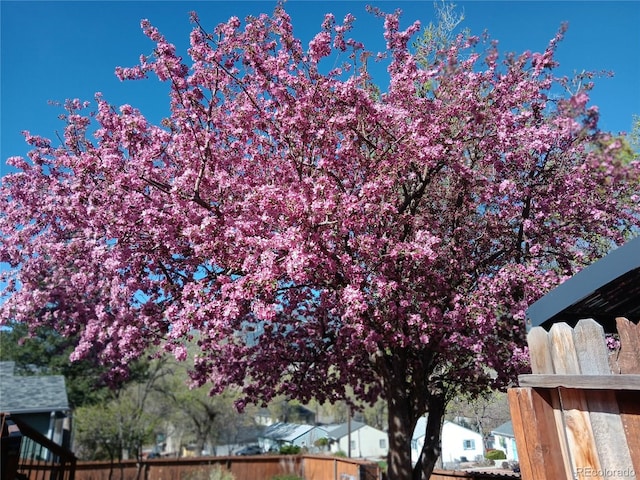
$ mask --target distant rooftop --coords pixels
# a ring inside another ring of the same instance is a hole
[[[349,430],[353,432],[365,426],[366,424],[362,422],[351,420],[351,423],[347,422],[332,426],[326,426],[327,431],[330,438],[339,439],[343,437],[348,435]]]
[[[505,437],[509,437],[514,438],[514,436],[513,425],[511,421],[508,421],[495,428],[495,429],[491,431],[491,434],[497,434]]]
[[[528,324],[530,327],[541,326],[548,330],[554,323],[565,322],[573,326],[581,319],[591,318],[602,324],[606,332],[615,332],[615,317],[625,317],[636,323],[640,317],[640,237],[636,237],[576,274],[531,305],[527,311]]]
[[[292,442],[314,428],[312,425],[304,425],[289,423],[284,423],[280,422],[272,425],[266,428],[262,434],[263,438],[268,438],[276,440]]]
[[[15,362],[0,362],[0,412],[15,414],[26,413],[35,413],[59,411],[66,411],[70,409],[66,390],[64,377],[60,375],[48,376],[14,376]]]

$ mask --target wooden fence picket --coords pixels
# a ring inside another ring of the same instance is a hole
[[[620,351],[618,358],[618,363],[621,374],[636,374],[640,373],[640,322],[637,326],[627,319],[620,317],[616,319],[616,325],[621,344]]]
[[[636,476],[640,476],[640,393],[636,392],[626,392],[618,391],[617,396],[621,419]],[[619,317],[615,321],[621,345],[617,363],[620,369],[621,374],[640,374],[640,323],[634,324],[627,319]]]
[[[597,453],[597,449],[590,419],[586,397],[584,391],[573,389],[559,388],[560,398],[569,453],[569,457],[574,474],[578,479],[588,478],[584,472],[600,471],[601,467]],[[551,354],[556,374],[573,375],[579,375],[580,371],[577,352],[574,345],[573,332],[570,326],[565,323],[558,323],[553,325],[549,332],[552,349]]]

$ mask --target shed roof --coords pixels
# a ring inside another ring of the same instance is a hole
[[[0,392],[0,411],[13,414],[26,413],[35,413],[61,411],[66,411],[70,409],[66,390],[64,377],[60,375],[48,376],[13,376],[13,365],[5,365],[12,362],[0,362],[1,381]]]
[[[529,327],[542,326],[547,329],[554,323],[565,322],[573,326],[581,319],[592,318],[600,323],[607,332],[615,332],[615,317],[625,317],[636,322],[640,316],[640,237],[636,237],[576,274],[531,305],[527,311]]]

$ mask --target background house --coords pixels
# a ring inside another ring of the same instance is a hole
[[[513,426],[511,421],[503,423],[490,433],[494,438],[494,448],[505,452],[507,460],[517,461],[518,457]]]
[[[14,376],[15,362],[0,362],[0,411],[9,414],[14,418],[18,418],[54,442],[68,448],[70,444],[71,416],[64,377],[60,375],[48,376]]]
[[[484,456],[484,443],[482,435],[474,431],[459,425],[450,421],[445,421],[443,425],[442,436],[442,448],[440,462],[445,469],[449,465],[467,461],[474,461],[478,457]],[[412,451],[412,460],[416,462],[423,447],[424,443],[427,419],[427,416],[419,418],[411,441]]]
[[[321,438],[327,438],[328,433],[324,427],[280,422],[267,427],[261,435],[259,439],[259,444],[263,447],[264,451],[277,450],[286,445],[294,445],[312,452],[318,450],[315,445],[316,441]]]
[[[330,451],[334,453],[340,451],[349,454],[355,458],[373,458],[386,457],[388,450],[388,434],[385,432],[357,421],[352,421],[338,425],[326,427],[330,441]]]

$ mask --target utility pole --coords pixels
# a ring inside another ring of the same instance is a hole
[[[347,458],[351,458],[352,454],[351,449],[351,418],[352,414],[350,405],[347,405],[347,411],[348,417],[347,421],[348,437],[348,447]]]

